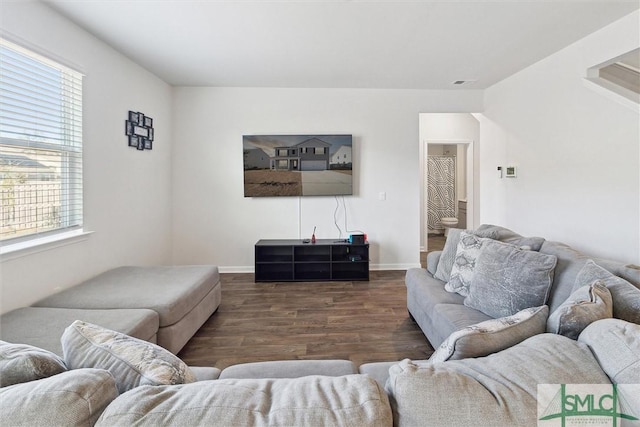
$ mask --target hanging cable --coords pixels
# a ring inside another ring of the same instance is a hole
[[[334,196],[336,201],[336,207],[334,211],[334,225],[335,225],[339,232],[339,239],[342,239],[342,231],[339,226],[338,224],[337,215],[340,207],[339,202],[338,195]]]
[[[348,226],[347,213],[346,204],[344,196],[342,196],[343,209],[344,215],[344,223],[345,233],[348,234],[354,232],[360,233],[364,234],[364,232],[360,230],[349,230]]]

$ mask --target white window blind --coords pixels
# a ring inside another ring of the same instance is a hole
[[[82,75],[76,71],[0,38],[0,245],[41,237],[46,234],[68,231],[82,227],[83,215],[82,186]]]

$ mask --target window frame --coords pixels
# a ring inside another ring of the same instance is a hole
[[[4,255],[38,246],[51,247],[54,242],[71,242],[81,240],[89,234],[84,230],[83,171],[83,133],[82,129],[83,73],[59,60],[51,59],[52,55],[43,54],[39,49],[21,43],[17,43],[1,34],[0,39],[0,46],[11,51],[11,55],[20,55],[27,60],[23,63],[21,58],[14,62],[9,61],[9,56],[3,58],[8,67],[24,68],[25,73],[17,72],[11,75],[20,77],[24,75],[31,77],[38,72],[35,63],[60,77],[60,81],[51,85],[51,89],[60,87],[59,98],[54,98],[51,105],[59,104],[60,109],[54,117],[53,122],[59,125],[56,136],[34,136],[39,132],[38,125],[24,128],[24,133],[11,131],[12,119],[26,121],[31,110],[23,109],[18,113],[7,113],[12,104],[10,98],[8,102],[2,102],[2,111],[9,123],[0,131],[0,145],[8,147],[7,151],[26,149],[56,154],[59,158],[57,163],[59,172],[59,224],[54,228],[38,227],[32,232],[11,237],[0,235],[0,255]],[[7,82],[3,83],[3,87],[11,89],[11,79],[7,76]],[[27,68],[28,62],[34,62],[34,67]],[[47,180],[36,178],[34,182],[39,183]],[[41,198],[40,190],[35,190],[36,196]],[[43,220],[36,214],[36,222]],[[25,99],[18,99],[18,104]],[[40,97],[46,96],[41,92]],[[9,114],[16,114],[10,118]]]

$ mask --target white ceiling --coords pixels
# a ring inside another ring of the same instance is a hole
[[[425,89],[483,89],[639,8],[638,0],[614,1],[531,1],[509,0],[442,1],[276,0],[251,1],[187,0],[42,0],[52,7],[170,84],[181,86],[370,88]],[[476,82],[456,86],[451,85],[454,80],[472,80]]]

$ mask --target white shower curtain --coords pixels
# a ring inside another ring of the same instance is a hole
[[[427,192],[428,202],[428,218],[427,220],[429,232],[441,232],[444,228],[439,219],[446,217],[455,217],[456,211],[455,179],[456,159],[454,156],[441,156],[429,155],[427,159],[427,178],[428,188]]]

